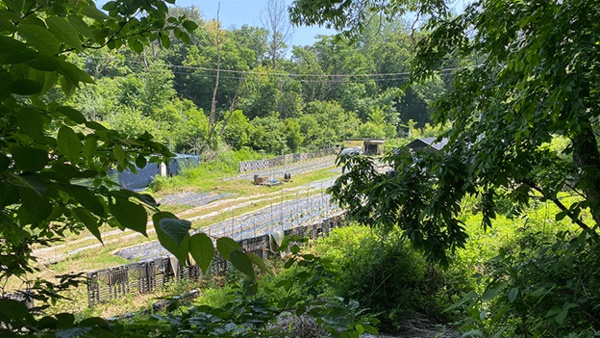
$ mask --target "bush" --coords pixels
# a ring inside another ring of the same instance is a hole
[[[351,226],[333,230],[329,237],[319,240],[316,249],[325,258],[330,258],[338,263],[340,277],[333,289],[335,294],[344,298],[357,300],[360,304],[378,315],[382,330],[387,331],[397,329],[398,321],[409,317],[416,312],[438,318],[444,305],[438,303],[437,293],[443,280],[441,272],[427,264],[423,256],[414,250],[404,238],[397,232],[381,235],[367,227]]]
[[[549,238],[540,232],[525,232],[519,236],[515,242],[502,248],[499,255],[487,262],[485,266],[486,273],[485,288],[480,292],[472,291],[452,308],[462,308],[467,316],[464,329],[476,332],[482,336],[492,336],[500,333],[525,337],[596,337],[600,332],[600,244],[597,237],[584,234],[576,236],[564,230]]]

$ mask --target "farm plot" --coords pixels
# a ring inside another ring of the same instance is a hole
[[[239,240],[262,235],[299,226],[304,224],[318,221],[342,213],[341,209],[330,200],[330,196],[323,191],[332,184],[333,180],[320,182],[313,182],[311,188],[318,188],[308,190],[304,193],[297,192],[294,199],[273,203],[269,206],[247,214],[236,216],[233,210],[231,218],[198,230],[206,233],[214,238],[226,236]],[[115,254],[123,258],[131,260],[143,260],[168,255],[167,251],[162,247],[158,241],[154,241],[119,250]],[[283,193],[281,199],[283,200]]]
[[[226,181],[240,179],[252,180],[255,175],[268,176],[281,179],[285,173],[289,173],[293,176],[299,174],[335,166],[336,156],[325,156],[327,157],[318,158],[277,167],[249,172],[244,173],[233,177],[225,178]]]
[[[175,205],[192,206],[196,207],[206,205],[214,201],[227,198],[233,196],[233,194],[223,193],[219,194],[213,193],[205,193],[185,192],[169,195],[159,200],[162,205],[168,205],[172,206]]]

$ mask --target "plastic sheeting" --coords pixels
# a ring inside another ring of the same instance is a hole
[[[121,188],[136,191],[144,190],[149,184],[153,182],[156,176],[160,174],[160,163],[148,163],[143,169],[136,166],[137,174],[128,169],[118,174],[118,182]],[[171,158],[167,167],[167,176],[179,175],[184,168],[196,166],[199,164],[199,158],[197,155],[181,154],[176,154],[176,156]]]

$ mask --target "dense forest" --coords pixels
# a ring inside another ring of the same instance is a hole
[[[169,16],[184,15],[199,26],[185,42],[174,36],[167,42],[156,41],[138,53],[125,46],[111,50],[107,48],[72,56],[72,61],[87,71],[98,85],[86,85],[64,101],[78,109],[89,119],[100,122],[131,137],[147,132],[176,152],[197,153],[224,143],[234,150],[245,148],[275,154],[317,149],[342,144],[345,138],[393,138],[407,134],[410,126],[422,127],[430,121],[431,103],[444,92],[451,79],[452,70],[458,63],[448,63],[446,71],[422,84],[408,85],[410,65],[414,45],[421,35],[418,31],[414,32],[401,20],[372,22],[368,29],[353,43],[341,37],[322,36],[311,46],[286,46],[281,32],[270,28],[248,26],[226,29],[216,20],[205,20],[199,10],[192,8],[171,8]],[[48,97],[55,100],[61,93],[57,91]],[[277,13],[287,20],[287,12]]]

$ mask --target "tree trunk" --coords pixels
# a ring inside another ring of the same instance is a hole
[[[600,225],[600,154],[593,129],[589,120],[581,124],[581,130],[571,138],[573,146],[573,159],[578,171],[578,176],[579,182],[577,185],[583,192],[587,200],[590,204],[589,208],[596,225]]]
[[[212,142],[212,137],[216,124],[216,97],[218,89],[219,84],[220,70],[221,57],[220,50],[220,43],[219,39],[220,27],[219,17],[220,5],[219,1],[217,12],[216,26],[216,39],[217,61],[216,78],[215,85],[212,97],[210,114],[209,115],[209,129],[207,137],[207,140],[210,148],[214,150],[215,148]]]

